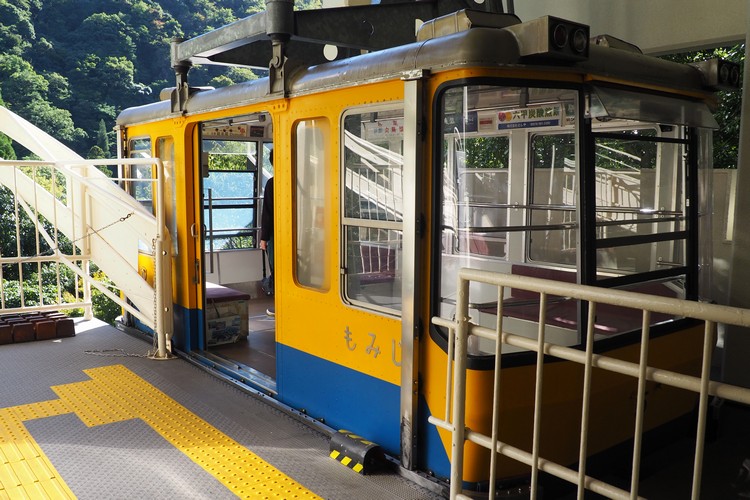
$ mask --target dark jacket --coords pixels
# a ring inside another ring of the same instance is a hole
[[[273,210],[273,176],[267,182],[264,189],[263,206],[261,225],[261,235],[260,239],[264,241],[269,241],[273,239],[273,225],[274,221]]]

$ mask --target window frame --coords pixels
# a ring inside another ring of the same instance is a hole
[[[346,178],[348,169],[345,138],[347,118],[357,115],[362,115],[381,112],[395,113],[395,116],[387,116],[383,120],[401,120],[402,124],[400,132],[400,152],[390,151],[401,155],[402,159],[401,167],[403,170],[403,156],[404,148],[403,121],[405,117],[405,105],[403,101],[392,101],[381,104],[348,108],[341,114],[340,123],[340,166],[339,170],[340,190],[340,218],[339,222],[340,246],[340,293],[342,301],[349,305],[366,310],[376,312],[395,317],[401,317],[401,295],[390,295],[400,303],[398,309],[366,301],[352,296],[349,279],[349,271],[352,267],[347,247],[349,242],[348,233],[350,228],[362,228],[380,230],[399,233],[398,250],[394,258],[395,274],[403,268],[403,234],[404,226],[403,217],[399,220],[386,220],[347,216],[346,197]],[[403,179],[400,188],[400,196],[403,201]],[[400,280],[394,273],[394,280]]]
[[[331,170],[328,166],[330,162],[331,150],[330,145],[332,129],[329,118],[325,116],[312,116],[296,120],[292,125],[292,146],[293,156],[292,169],[293,191],[292,236],[294,257],[293,262],[293,279],[299,287],[319,292],[328,292],[330,288],[330,250],[327,238],[330,229],[331,209]],[[302,124],[307,124],[304,129],[313,130],[313,141],[318,148],[313,151],[322,153],[315,162],[309,161],[310,155],[302,155],[300,149],[308,144],[306,136],[304,143],[300,140]],[[301,185],[314,189],[323,201],[323,205],[310,207],[301,202],[312,198],[301,196]],[[314,276],[316,265],[305,263],[305,259],[319,263],[320,275]],[[322,185],[307,183],[307,177],[313,175],[313,182],[322,179]],[[307,233],[303,233],[303,229],[311,229]],[[300,167],[309,167],[301,172]],[[318,232],[311,231],[317,227]],[[315,177],[318,173],[323,177]]]

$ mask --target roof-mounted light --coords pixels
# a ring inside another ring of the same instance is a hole
[[[500,29],[515,24],[519,24],[520,20],[514,15],[493,13],[488,12],[463,9],[428,21],[421,25],[416,34],[417,41],[424,41],[435,38],[469,30],[473,28],[491,28]]]
[[[607,34],[604,34],[593,37],[592,41],[595,45],[617,49],[635,53],[642,54],[642,50],[637,46],[633,44]]]
[[[546,16],[531,21],[507,27],[505,29],[512,32],[518,41],[519,50],[521,57],[529,57],[548,58],[560,60],[577,61],[587,59],[589,50],[589,26],[565,20],[551,16]]]
[[[707,60],[690,64],[700,70],[703,76],[704,85],[712,89],[719,90],[734,90],[740,88],[741,82],[740,65],[736,63],[717,58]]]

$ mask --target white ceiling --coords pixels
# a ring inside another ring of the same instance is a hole
[[[524,21],[547,15],[552,15],[587,24],[591,27],[591,35],[608,34],[636,44],[646,53],[659,54],[732,44],[744,40],[748,25],[748,0],[529,0],[515,0],[515,13]]]

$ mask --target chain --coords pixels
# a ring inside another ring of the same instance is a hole
[[[116,349],[94,350],[85,350],[84,354],[100,356],[105,357],[148,357],[148,355],[128,353],[123,350],[124,349]]]
[[[159,293],[158,287],[162,284],[157,283],[156,274],[156,267],[159,265],[156,260],[160,258],[160,256],[156,255],[156,241],[155,237],[152,241],[152,253],[154,256],[154,282],[153,313],[154,328],[153,329],[154,332],[152,345],[154,354],[158,353],[158,337],[157,326],[158,322],[157,317],[158,312],[157,309],[157,293]]]
[[[124,222],[135,213],[131,212],[110,223],[97,229],[92,228],[87,234],[76,239],[69,241],[72,245],[84,239],[89,237],[93,234],[99,234],[99,232],[120,223]],[[38,253],[33,256],[22,257],[20,260],[23,261],[45,256],[52,255],[60,250],[59,244],[44,252]]]
[[[98,229],[93,229],[87,235],[77,239],[74,242],[90,236],[92,233],[98,235],[99,231],[101,231],[108,228],[125,221],[133,215],[134,215],[134,212],[129,212],[129,213],[110,223]]]

